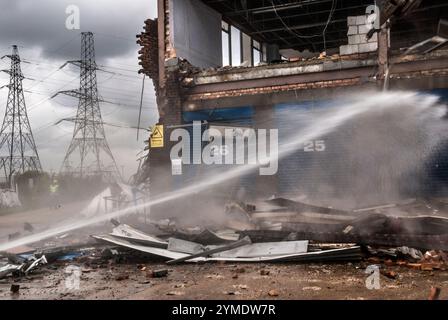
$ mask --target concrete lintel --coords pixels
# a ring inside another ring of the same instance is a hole
[[[332,87],[319,88],[303,90],[277,91],[273,91],[269,93],[263,93],[252,95],[245,95],[241,96],[217,98],[204,100],[185,101],[183,105],[183,110],[188,111],[196,111],[205,109],[236,108],[249,105],[259,107],[257,106],[273,105],[283,103],[288,103],[292,101],[306,101],[324,99],[330,99],[345,96],[353,92],[368,91],[375,91],[377,88],[376,83],[372,82],[364,82],[364,83],[352,86]]]
[[[343,64],[341,64],[341,69],[333,70],[329,67],[326,71],[306,73],[302,73],[287,75],[282,74],[274,76],[261,78],[237,80],[237,81],[227,78],[227,81],[197,85],[193,87],[187,92],[187,96],[190,94],[197,94],[221,92],[225,91],[247,89],[286,85],[302,83],[307,83],[323,81],[328,81],[349,79],[359,77],[374,77],[375,71],[376,61],[367,62],[365,60],[360,68],[346,63],[347,70],[343,68]],[[403,62],[395,64],[391,70],[391,75],[402,73],[414,72],[448,68],[448,57],[438,58],[439,59],[413,61]]]
[[[333,70],[340,70],[348,68],[352,68],[368,66],[374,66],[377,62],[371,58],[367,60],[345,60],[325,61],[314,64],[310,64],[298,66],[294,64],[290,66],[280,65],[276,68],[272,66],[262,67],[248,68],[243,72],[240,70],[235,70],[238,72],[232,73],[226,72],[221,74],[207,75],[199,75],[194,78],[194,83],[197,85],[205,85],[215,83],[219,83],[235,81],[250,80],[269,78],[288,76],[328,71]]]
[[[309,83],[323,81],[328,81],[349,79],[363,77],[373,77],[375,73],[374,66],[363,66],[361,67],[348,69],[336,70],[308,73],[303,73],[288,75],[260,78],[262,79],[249,79],[237,81],[230,81],[200,85],[195,86],[188,91],[187,94],[197,94],[219,92],[233,90],[249,89],[267,87],[289,85],[304,83]]]

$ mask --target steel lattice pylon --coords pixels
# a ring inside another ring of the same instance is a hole
[[[20,174],[29,171],[34,171],[41,172],[42,168],[33,136],[27,113],[22,84],[24,77],[21,70],[21,60],[19,55],[17,46],[13,45],[12,54],[1,58],[8,57],[11,61],[11,66],[10,70],[2,70],[10,75],[9,92],[6,107],[5,116],[0,133],[0,162],[1,168],[0,175],[4,175],[10,186],[13,175]]]
[[[93,33],[89,32],[82,32],[82,37],[81,60],[67,62],[80,67],[80,89],[59,92],[79,99],[79,103],[76,118],[73,119],[75,126],[72,140],[63,162],[61,173],[66,174],[72,174],[79,177],[92,176],[102,176],[105,181],[115,181],[121,179],[120,174],[106,138],[99,104],[101,100],[98,93],[97,84],[95,54]],[[78,149],[80,158],[74,161],[74,155]],[[108,158],[109,164],[105,165],[102,160]],[[70,164],[74,162],[79,164],[75,168]]]

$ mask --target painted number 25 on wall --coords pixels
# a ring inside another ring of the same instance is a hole
[[[326,144],[324,140],[315,140],[317,141],[312,141],[305,143],[304,150],[304,152],[324,152],[326,149]]]

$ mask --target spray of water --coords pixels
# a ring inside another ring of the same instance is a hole
[[[333,108],[316,122],[298,130],[296,134],[292,136],[279,146],[278,154],[270,154],[269,157],[276,157],[280,159],[292,154],[302,147],[305,142],[310,141],[333,132],[352,119],[358,116],[386,112],[394,109],[406,107],[403,111],[409,116],[419,117],[430,111],[433,116],[442,117],[446,109],[438,105],[438,97],[429,95],[420,95],[414,92],[398,92],[376,93],[371,92],[344,100],[334,101],[338,106]],[[32,243],[64,233],[117,218],[151,206],[169,202],[173,200],[185,197],[250,173],[258,169],[259,165],[248,165],[234,168],[214,176],[210,176],[195,184],[169,193],[163,194],[145,203],[100,216],[68,223],[42,232],[0,245],[0,251],[4,251],[15,247]]]

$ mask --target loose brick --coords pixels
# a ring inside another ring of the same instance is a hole
[[[348,26],[356,26],[357,18],[356,16],[350,16],[348,17],[347,18],[347,22]]]
[[[378,43],[376,42],[371,43],[359,44],[359,52],[363,53],[368,52],[372,52],[377,50],[378,48]]]
[[[340,47],[340,54],[343,55],[349,55],[354,54],[359,52],[359,50],[358,45],[344,45]]]
[[[348,36],[348,39],[349,45],[354,45],[363,43],[367,43],[367,40],[363,37],[359,35],[350,35],[352,36]]]
[[[360,16],[357,16],[356,19],[356,25],[361,26],[361,25],[365,25],[366,23],[366,16],[364,15]]]
[[[347,35],[349,36],[351,35],[355,35],[359,33],[358,30],[358,26],[349,26]]]

